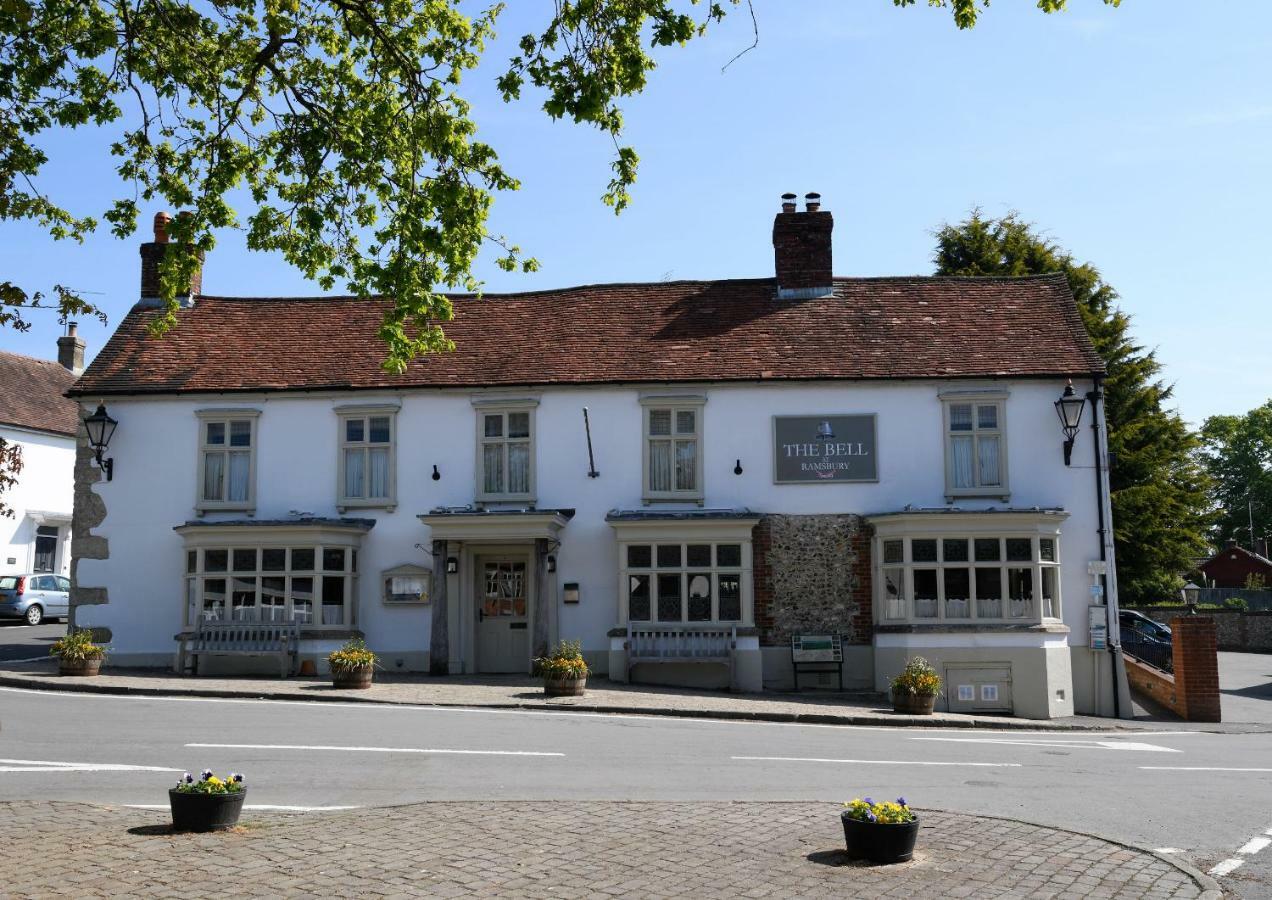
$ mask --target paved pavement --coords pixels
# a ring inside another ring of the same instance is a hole
[[[617,896],[719,898],[822,897],[1195,898],[1209,885],[1165,858],[1093,838],[1015,822],[943,813],[923,813],[918,852],[911,863],[880,868],[845,860],[837,805],[800,803],[651,803],[559,801],[522,803],[465,802],[412,805],[327,815],[283,816],[248,812],[236,832],[210,835],[171,835],[163,812],[24,802],[0,804],[0,885],[17,896],[138,897],[216,896],[517,897]]]
[[[545,698],[540,680],[524,676],[443,677],[377,674],[377,683],[367,690],[335,690],[327,678],[229,677],[178,677],[166,671],[103,668],[101,676],[89,679],[58,677],[53,661],[7,665],[0,661],[0,685],[57,690],[77,690],[123,694],[263,698],[315,701],[333,700],[395,704],[503,708],[557,709],[851,725],[911,725],[943,727],[1043,730],[1086,730],[1174,728],[1178,722],[1128,721],[1082,716],[1050,720],[1030,720],[1001,716],[942,713],[921,717],[897,715],[879,694],[834,694],[826,692],[745,694],[644,685],[623,685],[603,678],[591,680],[585,697]],[[1226,726],[1201,725],[1204,730],[1230,730]]]
[[[0,619],[0,661],[17,660],[38,657],[47,657],[50,645],[66,633],[66,625],[61,623],[48,623],[33,627],[26,625],[22,620]]]
[[[1272,655],[1253,653],[1221,652],[1218,657],[1222,715],[1225,721],[1272,724]]]

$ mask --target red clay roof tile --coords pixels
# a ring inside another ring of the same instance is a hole
[[[75,435],[78,425],[78,403],[64,396],[77,377],[57,362],[0,351],[0,425],[10,425],[40,431],[69,435]]]

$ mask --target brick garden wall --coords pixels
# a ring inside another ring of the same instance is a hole
[[[1220,722],[1221,716],[1216,637],[1217,631],[1215,620],[1208,616],[1176,616],[1168,622],[1172,630],[1174,675],[1170,675],[1129,657],[1123,657],[1130,687],[1167,707],[1187,721]]]
[[[762,646],[788,646],[791,634],[839,632],[846,643],[870,645],[872,637],[871,528],[859,515],[775,515],[763,517],[753,532],[753,575],[756,622]]]

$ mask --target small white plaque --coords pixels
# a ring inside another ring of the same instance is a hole
[[[1107,561],[1101,560],[1088,561],[1088,574],[1093,575],[1106,575],[1108,570]]]

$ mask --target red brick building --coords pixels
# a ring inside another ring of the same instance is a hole
[[[1272,586],[1272,561],[1258,553],[1242,548],[1234,541],[1229,541],[1227,546],[1199,565],[1199,569],[1205,577],[1207,587],[1228,588],[1244,588],[1250,575],[1262,575],[1265,585]]]

